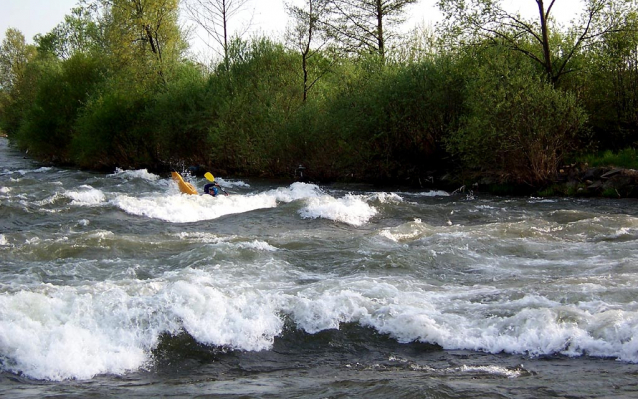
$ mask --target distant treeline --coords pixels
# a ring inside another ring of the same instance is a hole
[[[447,18],[436,30],[422,28],[396,38],[396,23],[414,1],[348,0],[306,0],[303,6],[289,8],[292,22],[287,39],[280,42],[264,37],[220,37],[220,58],[214,65],[203,65],[186,56],[188,47],[178,23],[179,0],[98,0],[83,3],[51,32],[35,37],[36,45],[27,45],[20,31],[9,29],[0,49],[0,127],[18,147],[39,160],[91,169],[142,168],[158,171],[194,165],[233,176],[293,177],[299,164],[305,166],[305,174],[316,180],[352,180],[422,184],[432,176],[453,175],[458,179],[488,178],[496,182],[540,186],[552,180],[561,166],[580,155],[635,147],[638,140],[638,27],[635,2],[584,0],[582,18],[568,26],[558,26],[544,2],[534,0],[544,18],[528,19],[509,13],[493,0],[441,0],[437,3]],[[361,4],[369,8],[370,14],[357,16],[372,29],[359,31],[347,23]],[[223,3],[215,0],[190,0],[191,13],[202,3]],[[390,3],[396,7],[384,9],[375,6]],[[220,22],[198,20],[204,26]]]

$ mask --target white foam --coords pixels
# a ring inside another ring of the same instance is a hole
[[[159,195],[148,197],[136,197],[125,195],[118,196],[111,202],[128,213],[154,218],[176,223],[183,223],[214,219],[227,215],[248,212],[258,209],[273,208],[277,206],[278,202],[290,202],[310,197],[315,197],[321,195],[319,188],[315,185],[300,183],[295,183],[288,187],[281,187],[277,189],[251,195],[237,195],[212,197],[207,195],[202,196],[181,194]]]
[[[53,204],[58,200],[61,198],[68,198],[73,199],[71,196],[67,195],[63,195],[57,192],[54,193],[54,194],[49,197],[43,199],[39,201],[34,201],[33,204],[39,206],[44,206]],[[77,202],[73,204],[79,204],[79,202]],[[81,195],[77,193],[78,197]],[[76,194],[76,192],[73,193]]]
[[[115,172],[109,176],[113,176],[129,180],[134,179],[141,179],[149,181],[157,181],[159,178],[159,176],[151,173],[149,173],[147,169],[133,170],[125,170],[118,168],[116,168]]]
[[[104,203],[106,198],[103,192],[90,186],[86,185],[81,185],[77,191],[69,190],[64,193],[64,195],[72,200],[71,205],[89,206],[95,206]]]
[[[276,252],[278,249],[264,241],[259,240],[245,241],[236,241],[237,237],[235,236],[223,236],[225,237],[218,236],[212,233],[191,233],[183,232],[176,235],[181,239],[210,244],[220,244],[222,243],[236,248],[253,250],[267,252]]]
[[[400,225],[396,227],[386,228],[380,231],[379,235],[395,242],[412,241],[420,238],[434,231],[434,229],[417,218],[412,222]]]
[[[0,234],[0,245],[3,246],[7,246],[8,244],[8,242],[4,234]]]
[[[377,210],[368,204],[363,196],[347,195],[342,198],[335,198],[326,194],[316,185],[297,182],[288,187],[282,187],[257,194],[245,195],[217,196],[217,197],[180,194],[157,195],[141,197],[126,195],[118,195],[110,202],[128,213],[167,221],[175,223],[184,223],[215,219],[225,215],[249,212],[257,209],[274,208],[280,203],[289,203],[295,201],[304,201],[306,205],[299,211],[302,218],[324,218],[357,226],[364,224],[372,217],[377,214]]]
[[[299,211],[300,215],[305,218],[323,218],[345,223],[355,226],[360,226],[366,223],[377,214],[377,210],[364,201],[365,200],[360,196],[348,194],[342,198],[336,198],[326,195],[307,199],[307,205]]]
[[[492,365],[482,366],[470,366],[464,365],[459,368],[453,370],[465,373],[485,373],[493,375],[502,376],[509,378],[516,378],[521,376],[522,372],[519,370],[511,370],[504,367]]]
[[[25,175],[29,173],[45,173],[50,171],[54,169],[51,167],[41,167],[39,168],[34,170],[30,169],[26,170],[19,170],[18,173],[22,174],[20,175]]]
[[[317,185],[298,182],[296,182],[287,188],[281,187],[275,190],[269,191],[265,194],[274,196],[277,201],[285,202],[287,203],[302,199],[315,198],[321,197],[325,195]]]
[[[224,215],[241,213],[264,208],[271,208],[276,206],[276,201],[274,197],[265,195],[247,196],[220,196],[214,197],[207,195],[202,196],[182,194],[173,194],[171,195],[156,195],[144,197],[135,197],[127,195],[119,195],[110,202],[128,213],[176,223],[184,223],[216,219]]]
[[[171,312],[182,321],[184,328],[196,339],[202,343],[239,349],[256,351],[268,349],[272,346],[275,337],[282,331],[283,323],[278,314],[275,302],[271,300],[269,295],[264,295],[255,290],[246,291],[238,290],[225,291],[219,288],[214,287],[214,279],[208,275],[201,274],[197,276],[197,281],[179,281],[172,285],[169,290],[171,305]]]
[[[220,237],[213,233],[201,232],[181,232],[176,235],[183,240],[189,240],[197,242],[206,243],[217,243],[221,241],[225,240],[225,238]]]
[[[354,322],[374,328],[381,333],[389,334],[400,342],[423,341],[440,345],[445,349],[463,349],[483,351],[494,353],[518,353],[535,356],[559,353],[570,356],[588,355],[614,358],[634,362],[638,362],[638,346],[632,337],[638,335],[638,312],[618,310],[592,314],[573,305],[566,307],[542,297],[532,296],[509,302],[499,302],[489,305],[473,301],[475,288],[459,287],[459,296],[448,291],[424,290],[367,280],[349,281],[348,287],[335,288],[317,291],[317,287],[300,292],[290,301],[288,310],[299,327],[311,333],[330,328],[337,328],[342,322]],[[489,313],[506,315],[498,317]]]
[[[310,333],[339,328],[341,323],[356,323],[373,328],[402,342],[424,341],[437,344],[446,349],[465,349],[499,353],[520,353],[533,356],[558,353],[570,356],[592,355],[638,363],[638,346],[634,338],[638,333],[638,311],[608,310],[597,313],[573,305],[565,306],[538,295],[530,295],[512,301],[492,287],[434,287],[413,281],[364,277],[340,278],[318,278],[316,283],[301,286],[286,283],[286,277],[292,282],[303,277],[272,265],[255,271],[260,279],[243,278],[237,284],[237,274],[247,272],[212,264],[209,270],[184,268],[151,281],[126,280],[116,284],[107,282],[67,287],[44,285],[35,289],[0,294],[0,352],[6,357],[5,368],[40,380],[85,379],[104,373],[122,374],[146,366],[162,332],[174,334],[184,330],[201,343],[235,349],[255,351],[270,349],[283,328],[283,315],[288,315],[298,327]],[[517,372],[491,366],[461,367],[458,371],[487,373],[511,377],[518,376]],[[274,247],[259,241],[226,244],[271,252]],[[499,299],[492,303],[482,303],[474,299],[485,294]]]
[[[244,188],[249,188],[250,186],[249,184],[244,182],[240,180],[229,180],[219,177],[215,177],[215,181],[225,188],[235,188],[239,187]]]
[[[451,195],[448,192],[440,190],[431,190],[433,191],[428,191],[417,193],[412,194],[412,195],[424,197],[429,197],[444,196],[446,197]]]
[[[31,173],[45,173],[50,171],[54,168],[50,167],[41,167],[37,169],[27,169],[15,170],[11,171],[6,169],[5,170],[3,174],[7,175],[14,174],[18,174],[22,176],[24,176]],[[13,179],[13,178],[10,180],[15,181],[21,181],[18,179]]]
[[[109,325],[109,322],[117,321],[117,311],[112,316],[106,313],[117,310],[109,305],[104,296],[95,298],[90,294],[82,294],[70,290],[51,293],[20,292],[14,295],[0,295],[0,308],[2,312],[0,319],[0,347],[3,354],[14,361],[14,365],[5,365],[9,370],[23,373],[32,378],[53,380],[74,379],[86,379],[102,373],[122,374],[128,371],[138,369],[148,359],[143,348],[135,344],[135,330],[118,328],[117,324]],[[103,304],[104,310],[99,309]]]
[[[396,204],[401,203],[403,202],[403,198],[399,195],[395,193],[391,193],[379,192],[381,193],[377,193],[371,194],[368,198],[368,200],[376,200],[384,204],[388,203],[391,204]]]
[[[250,242],[242,242],[237,244],[238,247],[247,249],[251,249],[259,251],[269,252],[273,252],[277,251],[277,248],[263,241],[255,240],[254,240]]]
[[[528,203],[532,204],[537,203],[555,203],[559,201],[555,199],[542,198],[536,197],[530,197],[530,200],[529,198]]]
[[[106,282],[69,287],[41,286],[34,289],[0,294],[0,352],[8,361],[4,363],[4,369],[18,373],[23,373],[30,378],[52,380],[87,379],[104,373],[121,374],[144,367],[151,359],[151,351],[157,344],[161,333],[176,334],[184,330],[201,343],[235,349],[260,351],[272,347],[274,337],[281,333],[283,325],[278,306],[277,293],[254,288],[246,280],[239,284],[229,284],[230,275],[222,276],[208,272],[187,268],[180,271],[167,272],[164,277],[151,281],[126,280],[117,284]]]

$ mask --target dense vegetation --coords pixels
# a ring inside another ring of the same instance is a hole
[[[224,49],[217,64],[206,66],[186,57],[187,45],[178,24],[179,0],[96,0],[82,3],[53,31],[35,38],[36,45],[27,45],[20,31],[9,29],[0,49],[0,126],[17,146],[40,160],[92,169],[143,168],[159,171],[196,164],[223,174],[281,177],[292,177],[301,163],[310,177],[320,180],[361,180],[420,184],[446,174],[462,179],[488,178],[496,182],[542,186],[555,179],[562,164],[597,153],[624,151],[634,157],[638,137],[638,33],[634,1],[584,0],[581,20],[569,26],[559,26],[542,0],[524,0],[536,3],[544,18],[527,20],[506,12],[497,0],[437,1],[446,18],[435,34],[423,28],[399,39],[392,34],[411,0],[360,0],[372,13],[358,16],[357,26],[367,23],[373,28],[361,33],[345,23],[354,0],[305,0],[302,6],[288,9],[293,21],[287,41],[281,42],[265,37],[220,37]]]

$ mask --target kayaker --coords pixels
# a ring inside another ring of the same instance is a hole
[[[228,196],[228,193],[224,190],[221,187],[218,183],[214,182],[210,183],[208,183],[204,185],[204,192],[205,194],[209,194],[215,197],[219,194],[219,190],[223,191],[226,196]]]

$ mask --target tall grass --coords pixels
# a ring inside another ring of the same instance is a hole
[[[594,154],[589,154],[583,155],[577,158],[577,162],[586,163],[590,166],[595,167],[613,167],[631,169],[638,169],[638,160],[636,148],[626,148],[615,153],[614,151],[608,150]]]

